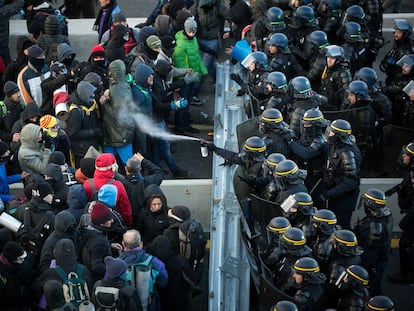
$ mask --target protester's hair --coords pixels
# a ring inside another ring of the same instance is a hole
[[[138,230],[132,229],[126,231],[123,236],[123,243],[126,249],[132,249],[140,246],[141,244],[141,236]]]
[[[140,161],[137,159],[132,157],[127,160],[126,167],[129,173],[132,174],[138,174],[141,170],[141,161]]]

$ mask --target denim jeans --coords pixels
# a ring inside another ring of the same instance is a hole
[[[189,128],[191,125],[189,118],[189,106],[183,108],[181,108],[175,111],[175,130],[178,132],[182,132]],[[188,99],[186,100],[190,101],[191,97],[194,96],[195,87],[195,83],[191,83],[181,88],[180,93],[181,98]]]
[[[160,158],[161,159],[163,159],[172,173],[175,173],[177,170],[177,166],[174,158],[172,157],[170,145],[169,141],[166,140],[161,138],[153,138],[152,158],[152,162],[157,165],[159,165]],[[163,130],[164,130],[166,129],[166,125],[165,121],[161,121],[161,122],[155,125],[156,126]]]
[[[205,66],[208,71],[208,73],[212,78],[214,82],[216,78],[216,65],[214,56],[208,53],[201,50],[200,51],[201,58]],[[217,52],[219,51],[219,40],[217,39],[198,39],[198,42],[200,42],[205,46]],[[205,76],[205,75],[200,77],[200,82],[199,80],[196,84],[195,95],[197,95],[203,84],[207,76]]]

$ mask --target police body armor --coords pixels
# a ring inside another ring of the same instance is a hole
[[[399,207],[402,211],[406,211],[410,208],[412,207],[414,200],[414,168],[410,168],[405,175],[402,182],[401,183],[398,192],[398,203]]]
[[[326,96],[328,99],[328,106],[323,109],[330,110],[340,110],[343,100],[345,96],[345,91],[348,87],[352,79],[350,72],[345,63],[338,63],[331,67],[326,67],[322,75],[322,81],[320,89],[320,94]]]

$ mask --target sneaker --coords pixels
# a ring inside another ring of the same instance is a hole
[[[185,170],[178,168],[176,172],[173,173],[173,176],[176,178],[185,178],[189,176],[189,172],[186,170]]]
[[[191,133],[191,134],[195,133],[199,133],[200,132],[199,130],[195,128],[190,126],[190,127],[185,130],[186,133]]]
[[[202,106],[202,103],[200,99],[195,96],[193,96],[190,100],[190,105],[195,106]]]

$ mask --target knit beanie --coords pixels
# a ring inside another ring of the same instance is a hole
[[[116,160],[113,154],[109,153],[103,153],[96,158],[95,163],[95,170],[102,171],[114,170],[114,164],[116,164]]]
[[[8,145],[6,143],[2,141],[0,141],[0,157],[2,157],[9,149]]]
[[[105,57],[105,51],[103,47],[99,45],[95,45],[91,50],[91,59],[93,59],[95,57]]]
[[[32,197],[36,197],[42,199],[46,197],[47,195],[52,194],[53,194],[53,189],[51,185],[45,181],[43,180],[37,180],[34,184],[32,190]]]
[[[110,256],[106,256],[108,257],[105,257],[104,262],[106,266],[106,272],[109,278],[116,278],[120,276],[125,273],[128,267],[128,266],[125,261],[119,258],[114,258]]]
[[[4,92],[7,97],[10,97],[14,94],[18,92],[19,92],[19,90],[18,86],[15,82],[11,81],[7,81],[4,86]]]
[[[59,89],[55,91],[54,90],[53,101],[53,107],[54,105],[55,113],[56,117],[60,120],[67,120],[69,116],[69,112],[68,109],[67,104],[70,100],[70,97],[68,93]]]
[[[191,215],[190,211],[188,208],[188,207],[180,205],[175,205],[169,212],[169,217],[170,217],[180,222],[190,219]]]
[[[159,37],[155,35],[151,35],[146,39],[146,43],[149,48],[153,49],[157,49],[162,47],[162,45],[161,41]]]
[[[44,59],[45,55],[45,54],[43,50],[39,46],[35,44],[35,45],[30,46],[25,52],[25,54],[29,57],[36,58],[43,57]]]
[[[195,33],[197,32],[197,24],[194,18],[195,17],[188,17],[185,22],[184,25],[184,29],[186,33],[192,32]]]
[[[53,163],[59,165],[64,165],[65,163],[65,156],[63,152],[59,151],[55,151],[51,153],[49,158],[48,163]]]
[[[10,263],[14,263],[17,259],[18,257],[26,255],[24,254],[26,253],[21,245],[13,241],[10,241],[5,244],[2,254]]]
[[[95,158],[91,158],[87,157],[80,160],[80,169],[85,176],[89,178],[93,178],[95,170]]]
[[[192,16],[191,12],[188,10],[180,10],[177,12],[176,21],[176,30],[183,30],[184,28],[184,24],[187,19],[187,18]]]
[[[97,73],[93,72],[90,72],[86,74],[83,80],[89,82],[93,85],[95,86],[99,85],[102,81],[102,78]]]
[[[100,225],[112,219],[112,213],[109,207],[105,205],[105,204],[98,201],[93,205],[93,206],[91,214],[91,218],[92,224],[96,225]]]
[[[98,194],[98,200],[103,203],[112,208],[114,208],[116,204],[117,194],[117,190],[118,190],[116,186],[112,184],[105,184],[99,189]]]
[[[48,114],[43,116],[40,119],[40,123],[39,125],[44,129],[48,129],[53,128],[57,123],[57,119],[53,116]]]
[[[166,35],[161,37],[162,47],[166,49],[174,49],[176,45],[176,41],[174,37],[170,35]]]

